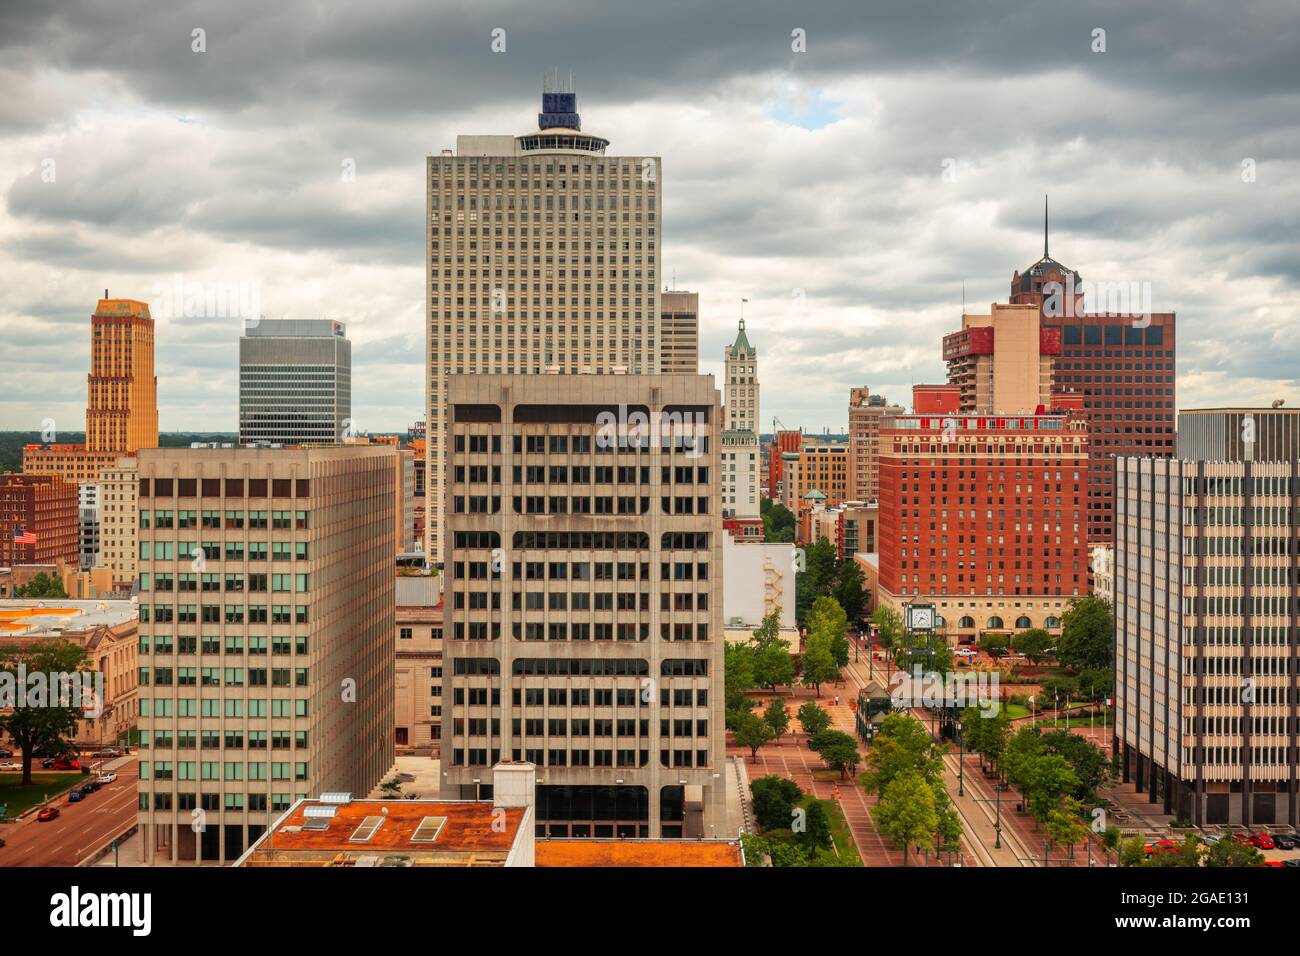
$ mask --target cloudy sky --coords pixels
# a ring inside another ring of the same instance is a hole
[[[849,387],[864,384],[906,404],[911,383],[943,380],[939,336],[959,325],[963,282],[971,309],[1006,299],[1011,274],[1041,255],[1043,194],[1052,196],[1052,255],[1092,280],[1150,283],[1155,310],[1178,312],[1179,406],[1300,399],[1300,14],[1294,0],[1167,2],[708,2],[388,2],[71,2],[28,4],[0,0],[0,430],[83,427],[90,313],[102,292],[159,302],[178,281],[256,290],[265,315],[342,319],[354,344],[354,419],[367,430],[398,430],[423,415],[423,157],[454,145],[457,133],[519,133],[534,128],[543,72],[574,73],[585,128],[611,139],[611,153],[663,156],[663,278],[701,293],[703,372],[721,372],[721,346],[733,336],[740,298],[760,357],[764,424],[842,428]],[[163,430],[236,430],[238,318],[161,318],[156,345]],[[504,30],[505,52],[493,52],[493,30]]]

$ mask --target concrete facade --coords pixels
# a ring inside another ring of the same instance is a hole
[[[351,388],[351,347],[343,323],[320,319],[262,319],[247,324],[239,341],[240,369],[239,415],[241,443],[264,442],[282,444],[326,443],[339,442],[360,432],[352,421]]]

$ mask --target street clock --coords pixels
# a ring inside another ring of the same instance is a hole
[[[907,609],[907,628],[911,631],[932,631],[935,626],[935,610],[933,605],[908,604]]]

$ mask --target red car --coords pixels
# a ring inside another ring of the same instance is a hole
[[[1144,852],[1148,855],[1152,855],[1158,852],[1164,853],[1178,851],[1179,845],[1175,842],[1167,839],[1163,839],[1144,846]]]
[[[47,806],[38,813],[37,818],[38,822],[47,822],[59,817],[60,811],[57,807]]]
[[[52,769],[57,770],[76,770],[81,768],[78,759],[59,758],[53,765]]]
[[[1260,865],[1267,867],[1284,867],[1286,864],[1282,861],[1275,860],[1271,861],[1266,861]]]
[[[1245,845],[1253,845],[1253,839],[1251,835],[1246,833],[1235,832],[1231,834],[1232,839],[1238,843]]]
[[[1258,849],[1265,850],[1276,849],[1275,844],[1270,834],[1256,834],[1249,837],[1249,844]]]

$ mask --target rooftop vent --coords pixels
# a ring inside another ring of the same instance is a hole
[[[335,806],[346,805],[350,803],[352,798],[351,792],[326,792],[321,794],[319,804],[326,806]]]

